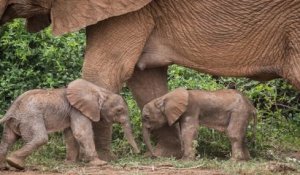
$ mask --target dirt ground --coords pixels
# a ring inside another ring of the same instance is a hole
[[[177,168],[170,166],[149,166],[127,167],[115,167],[108,165],[101,167],[79,167],[71,169],[66,170],[63,172],[45,172],[38,170],[28,169],[24,171],[8,170],[10,171],[0,171],[0,175],[42,175],[40,174],[49,175],[59,175],[63,174],[68,175],[124,175],[149,175],[185,175],[222,175],[226,174],[217,170],[201,169],[196,167],[194,168]]]
[[[57,161],[51,163],[51,161],[42,163],[30,163],[26,165],[26,170],[22,171],[18,171],[10,166],[10,170],[0,171],[0,175],[73,175],[199,175],[197,174],[206,175],[214,175],[237,174],[249,175],[252,174],[277,174],[300,175],[300,162],[297,156],[300,156],[299,152],[289,154],[290,163],[277,161],[259,161],[255,160],[247,162],[240,162],[203,159],[181,162],[176,160],[164,158],[158,159],[151,159],[136,157],[124,159],[118,162],[113,162],[107,165],[99,167],[86,166],[86,163],[69,163]]]

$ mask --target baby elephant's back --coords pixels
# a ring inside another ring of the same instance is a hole
[[[39,111],[43,111],[43,113],[51,112],[51,113],[55,112],[59,112],[65,109],[67,110],[69,108],[69,104],[66,97],[65,96],[65,89],[34,89],[36,90],[31,90],[26,92],[17,99],[16,103],[20,103],[17,105],[23,110],[34,111],[38,112]]]
[[[245,111],[246,112],[251,112],[255,109],[253,105],[249,99],[244,95],[240,92],[236,90],[231,90],[225,89],[223,90],[219,90],[211,92],[219,99],[216,99],[226,107],[226,108],[236,110],[240,109]]]
[[[57,121],[60,121],[60,123],[69,123],[63,120],[69,120],[69,115],[71,107],[66,97],[65,89],[37,89],[28,91],[23,94],[16,100],[12,106],[15,110],[12,109],[17,117],[18,119],[20,116],[20,120],[34,120],[37,118],[43,118],[47,128],[50,130],[53,128],[57,127]],[[66,126],[61,126],[64,127]]]
[[[218,111],[223,112],[235,110],[244,110],[246,113],[245,109],[246,110],[252,111],[254,108],[251,102],[240,92],[236,90],[228,89],[223,89],[221,90],[210,91],[200,90],[193,90],[191,91],[197,99],[199,101],[200,99],[201,104],[206,107],[205,111],[206,110],[210,113],[209,111]]]

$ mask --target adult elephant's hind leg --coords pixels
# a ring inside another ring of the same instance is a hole
[[[300,42],[300,33],[298,29],[299,29],[300,25],[300,21],[299,20],[292,22],[291,28],[295,29],[296,30],[291,30],[289,34],[290,35],[289,39],[289,50],[287,50],[287,58],[285,58],[285,64],[282,71],[282,77],[287,80],[298,90],[299,93],[300,89],[300,46],[299,48]]]
[[[300,63],[297,64],[299,65],[293,65],[291,69],[288,74],[287,73],[284,77],[283,75],[283,78],[288,80],[290,84],[292,84],[294,88],[295,88],[299,91],[297,92],[300,92]]]
[[[299,53],[297,52],[292,52],[291,56],[289,60],[284,67],[282,73],[283,71],[283,73],[282,77],[287,80],[288,80],[290,84],[292,84],[295,89],[299,91],[298,92],[300,91],[300,47],[299,49]],[[300,44],[300,41],[299,42]]]
[[[148,69],[141,71],[136,69],[133,75],[129,81],[128,80],[128,85],[132,92],[134,97],[136,100],[140,109],[142,109],[144,105],[153,99],[162,96],[168,92],[167,81],[167,67],[161,68]],[[156,155],[160,156],[169,157],[173,156],[179,158],[182,156],[179,138],[177,134],[176,128],[167,126],[153,132],[154,136],[158,139],[158,142],[155,151]]]
[[[97,151],[99,156],[101,160],[108,161],[110,161],[116,159],[116,155],[111,151],[112,131],[112,125],[105,122],[106,121],[101,121],[99,122],[93,122],[92,124],[95,137],[94,139]]]

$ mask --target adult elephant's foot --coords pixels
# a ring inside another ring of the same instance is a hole
[[[116,159],[117,158],[113,153],[111,150],[112,131],[112,124],[108,123],[105,122],[105,121],[102,121],[98,122],[93,122],[93,127],[95,142],[96,149],[98,154],[99,158],[104,161],[111,161]]]
[[[180,141],[176,133],[177,133],[175,128],[166,126],[158,130],[154,131],[154,136],[157,136],[158,140],[155,150],[155,154],[156,156],[165,157],[174,157],[178,159],[181,158],[183,153],[182,154],[181,148]]]
[[[108,161],[106,162],[112,161],[117,159],[117,156],[110,150],[101,150],[101,149],[97,151],[100,159],[104,161]]]
[[[232,155],[231,160],[234,161],[246,161],[250,160],[250,156],[249,152],[247,148],[242,148],[242,150],[237,150],[239,149],[234,150],[233,148],[232,153]],[[244,150],[246,151],[243,151]]]
[[[186,161],[191,161],[195,160],[195,156],[182,156],[181,160]]]
[[[135,70],[132,77],[130,79],[127,84],[132,91],[133,95],[137,102],[140,109],[142,109],[144,105],[153,99],[162,96],[168,92],[167,81],[167,67],[163,67],[159,68],[156,68],[143,70],[143,71],[136,69]],[[165,127],[160,129],[153,132],[154,137],[156,137],[158,141],[155,151],[155,156],[169,157],[174,156],[172,157],[181,158],[182,152],[180,146],[179,138],[176,129],[173,127]]]

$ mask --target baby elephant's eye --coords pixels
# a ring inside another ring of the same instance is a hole
[[[142,122],[147,122],[148,121],[144,116],[142,119]]]
[[[149,115],[143,115],[143,119],[148,120],[149,119]]]
[[[122,111],[124,111],[120,108],[116,110],[116,114],[122,114]]]

